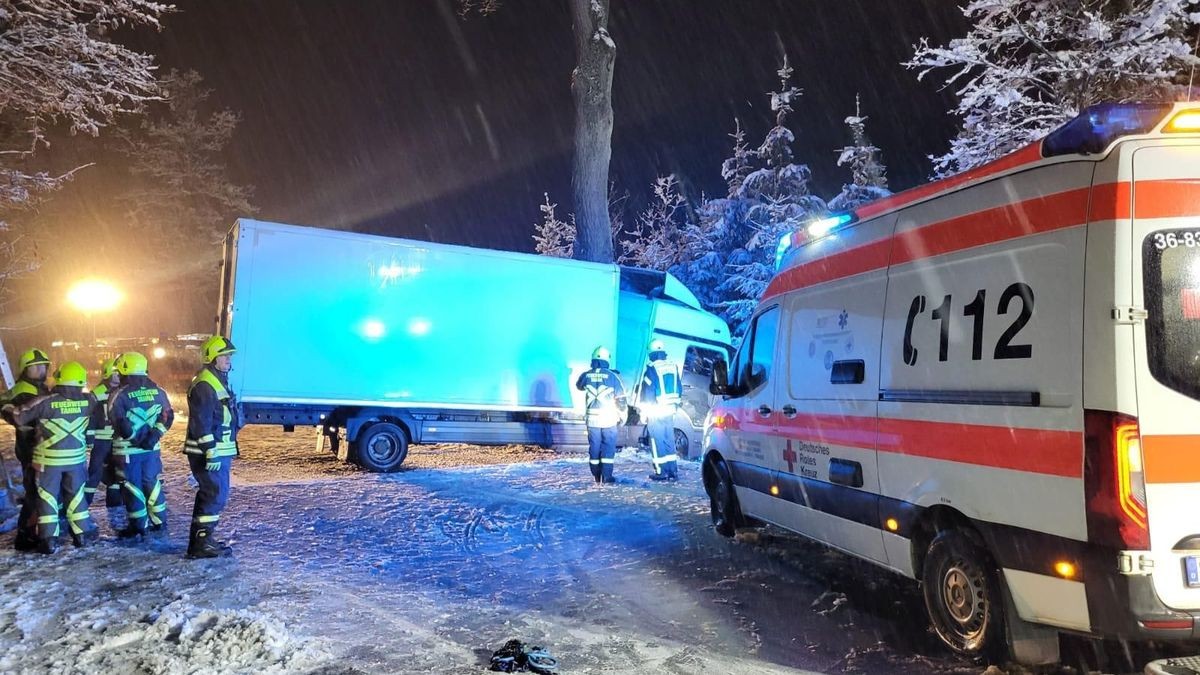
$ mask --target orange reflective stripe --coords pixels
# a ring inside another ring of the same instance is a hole
[[[1147,483],[1191,483],[1200,482],[1200,435],[1147,435],[1142,437],[1145,479]]]

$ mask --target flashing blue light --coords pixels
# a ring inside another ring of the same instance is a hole
[[[803,243],[826,235],[854,221],[855,217],[853,213],[841,213],[811,222],[801,230],[787,232],[780,237],[775,254],[775,268],[779,269],[787,253],[793,248]]]
[[[853,213],[844,213],[835,215],[814,221],[808,225],[807,230],[810,237],[817,238],[825,235],[844,225],[850,223],[854,218]]]
[[[1104,151],[1114,141],[1123,136],[1149,133],[1157,126],[1171,109],[1172,104],[1130,103],[1102,103],[1086,108],[1076,117],[1049,134],[1042,142],[1042,156],[1049,157],[1070,154],[1096,154]]]
[[[775,270],[780,268],[783,258],[790,249],[792,245],[793,236],[794,232],[788,232],[780,237],[775,254]]]

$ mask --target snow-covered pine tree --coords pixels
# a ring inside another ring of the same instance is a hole
[[[952,87],[960,100],[952,112],[962,120],[962,127],[946,154],[933,158],[935,178],[974,168],[1030,143],[1079,113],[1084,107],[1105,100],[1127,101],[1175,98],[1196,60],[1190,39],[1200,22],[1197,0],[970,0],[962,10],[971,28],[967,35],[942,46],[933,46],[923,37],[905,66],[918,70],[918,80],[939,69],[949,69],[945,86]]]
[[[846,118],[845,123],[850,131],[852,144],[841,148],[839,152],[838,166],[850,167],[852,182],[844,185],[842,191],[829,202],[829,210],[837,212],[843,212],[852,210],[863,204],[891,195],[887,182],[886,169],[880,158],[880,150],[870,142],[866,134],[865,125],[867,118],[861,115],[860,99],[856,95],[856,110],[854,115]]]
[[[733,140],[733,154],[722,163],[721,175],[728,185],[725,197],[712,199],[702,197],[694,219],[689,219],[683,228],[682,247],[682,262],[669,270],[695,293],[703,306],[715,312],[723,313],[722,296],[718,291],[723,285],[728,275],[726,263],[735,250],[740,250],[750,231],[745,219],[748,205],[737,196],[746,176],[753,170],[754,150],[748,147],[740,121],[735,118],[735,131],[728,136]]]
[[[635,226],[626,232],[620,241],[622,252],[619,263],[649,269],[665,271],[683,261],[685,253],[683,226],[680,221],[685,217],[687,204],[679,189],[679,184],[675,175],[659,176],[653,184],[653,196],[650,205],[638,215]]]
[[[569,221],[559,220],[556,214],[557,204],[550,201],[548,193],[544,193],[544,203],[538,206],[542,216],[542,221],[535,225],[534,239],[536,253],[553,257],[572,258],[576,229],[573,216],[569,216]]]
[[[825,214],[827,207],[824,201],[809,192],[810,170],[807,165],[795,163],[791,147],[795,137],[786,124],[788,114],[793,111],[793,104],[802,94],[801,90],[791,84],[792,69],[786,60],[777,72],[780,79],[780,90],[770,94],[771,108],[775,113],[775,126],[767,132],[763,142],[753,153],[759,168],[749,173],[737,188],[735,199],[745,203],[744,221],[750,234],[739,249],[732,251],[726,262],[730,274],[718,288],[731,330],[738,335],[743,334],[754,308],[773,275],[776,247],[781,235]],[[731,215],[741,218],[740,209],[735,208],[730,214],[726,206],[726,218]]]

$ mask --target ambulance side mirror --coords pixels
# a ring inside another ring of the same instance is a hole
[[[712,374],[709,387],[709,392],[713,395],[727,396],[729,392],[728,366],[724,359],[716,359],[713,364]]]

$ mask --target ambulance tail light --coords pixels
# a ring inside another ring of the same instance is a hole
[[[1085,459],[1084,474],[1089,540],[1097,544],[1128,550],[1145,550],[1149,548],[1149,536],[1139,427],[1135,418],[1117,413],[1085,410]]]

